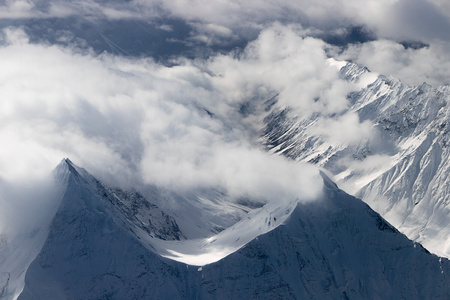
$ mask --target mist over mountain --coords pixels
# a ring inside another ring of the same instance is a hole
[[[321,166],[334,174],[334,178],[349,192],[361,198],[399,229],[413,239],[422,243],[430,250],[442,256],[449,257],[448,206],[447,160],[448,134],[447,126],[448,114],[449,86],[435,88],[425,83],[417,87],[406,85],[392,77],[381,76],[360,91],[349,93],[349,107],[338,114],[321,114],[299,115],[288,108],[275,110],[265,119],[264,142],[269,151],[282,154],[295,160],[308,162]],[[368,134],[364,138],[347,137],[345,128],[335,128],[344,120],[355,114],[367,127]],[[358,82],[370,73],[367,69],[348,63],[341,71],[341,77]],[[331,128],[324,131],[325,126],[315,128],[319,123],[327,122]],[[341,139],[339,132],[345,133]]]
[[[24,289],[18,299],[55,298],[89,299],[105,297],[117,299],[126,297],[139,298],[178,299],[229,297],[234,298],[343,298],[446,298],[449,294],[448,277],[449,261],[431,254],[418,244],[414,244],[359,200],[344,193],[323,174],[323,194],[312,202],[304,203],[296,201],[279,206],[283,199],[275,199],[276,209],[269,203],[215,236],[197,240],[180,239],[181,233],[176,221],[162,212],[150,214],[148,227],[142,227],[147,219],[134,218],[159,208],[152,203],[155,199],[130,200],[125,194],[110,190],[85,171],[64,159],[55,171],[58,182],[66,189],[41,251],[27,269]],[[207,256],[218,255],[217,249],[230,247],[248,234],[256,235],[247,241],[240,241],[237,249],[212,260]],[[3,296],[9,296],[15,278],[10,278],[3,287]],[[174,247],[183,252],[173,256],[168,255]],[[257,226],[268,228],[251,233],[255,222]],[[197,258],[203,255],[203,261],[188,259],[195,254]],[[133,211],[123,211],[124,206],[138,208]],[[187,265],[178,261],[187,260]],[[259,219],[262,213],[266,219]]]
[[[0,2],[0,231],[0,299],[75,299],[128,298],[195,299],[224,298],[247,299],[349,298],[414,299],[449,299],[448,260],[450,256],[448,154],[450,42],[450,6],[441,0],[293,1],[202,1],[5,0]]]

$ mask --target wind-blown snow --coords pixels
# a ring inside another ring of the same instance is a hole
[[[148,242],[154,246],[160,254],[165,257],[191,265],[203,266],[220,260],[239,249],[246,244],[260,235],[267,233],[286,221],[299,201],[299,199],[292,199],[291,201],[284,199],[273,199],[261,208],[249,212],[245,218],[219,233],[210,237],[203,239],[190,240],[178,242],[169,242],[157,240],[149,240]]]

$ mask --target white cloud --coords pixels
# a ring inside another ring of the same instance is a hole
[[[301,24],[307,33],[321,32],[325,33],[338,32],[350,26],[362,26],[375,33],[378,39],[385,39],[376,44],[363,45],[362,57],[349,57],[371,69],[387,75],[391,74],[411,84],[419,84],[425,81],[434,85],[449,84],[448,67],[450,48],[450,12],[446,1],[434,0],[369,0],[362,2],[358,0],[335,0],[317,1],[308,0],[296,1],[287,0],[281,1],[248,1],[242,2],[228,1],[214,2],[198,0],[194,1],[166,1],[161,5],[177,17],[206,24],[217,24],[232,29],[234,33],[244,32],[250,28],[262,29],[272,22],[277,21],[286,24]],[[401,45],[394,45],[395,41],[400,42],[417,41],[427,43],[431,47],[419,50],[407,49],[395,49]],[[389,50],[383,43],[391,43]]]
[[[339,117],[326,119],[320,119],[307,129],[311,134],[327,138],[333,145],[358,145],[370,140],[375,136],[373,125],[370,121],[365,121],[361,123],[357,114],[355,113],[347,113],[344,115]]]
[[[67,47],[31,44],[22,30],[9,29],[5,31],[0,53],[0,144],[9,146],[0,148],[0,180],[8,185],[45,176],[63,157],[68,157],[109,184],[129,186],[141,181],[177,190],[214,187],[226,189],[231,195],[251,195],[264,199],[293,198],[313,198],[322,187],[316,169],[274,155],[270,155],[259,149],[258,141],[265,101],[277,94],[280,106],[290,106],[300,118],[318,111],[330,117],[311,126],[312,133],[321,135],[333,144],[348,143],[353,144],[372,139],[375,134],[370,123],[360,121],[356,115],[349,114],[339,118],[339,113],[347,108],[347,93],[358,87],[341,80],[338,75],[338,63],[329,59],[324,50],[327,46],[323,41],[305,36],[301,26],[275,24],[261,32],[260,36],[241,52],[215,56],[205,60],[178,59],[178,64],[170,67],[161,65],[148,58],[128,58],[106,54],[96,55],[88,51]],[[253,109],[246,115],[240,112],[241,105],[251,101]]]
[[[243,2],[229,1],[214,2],[201,0],[194,1],[163,1],[162,6],[177,17],[189,20],[200,20],[206,23],[214,23],[234,28],[250,26],[256,27],[276,21],[287,23],[298,23],[308,27],[313,26],[325,30],[344,28],[350,25],[364,25],[377,33],[379,37],[401,39],[408,39],[430,41],[435,38],[449,41],[449,17],[442,8],[446,6],[441,1],[413,0],[369,0],[362,2],[358,0],[344,0],[336,1],[332,0],[318,1],[307,0],[295,1],[290,0],[278,1],[247,1]]]
[[[385,75],[391,75],[411,85],[419,85],[425,82],[435,86],[446,84],[450,84],[450,43],[441,42],[432,44],[428,47],[417,49],[410,48],[406,49],[404,46],[393,41],[385,40],[379,40],[359,45],[355,45],[348,48],[341,57],[343,59],[351,59],[360,64],[366,66],[372,71]]]
[[[216,34],[220,36],[225,36],[225,37],[233,35],[232,34],[232,30],[224,26],[211,23],[206,25],[202,27],[209,32]]]
[[[326,0],[322,1],[304,0],[294,0],[215,1],[196,0],[192,1],[162,1],[158,0],[146,1],[138,0],[123,2],[114,1],[109,2],[90,0],[67,1],[55,0],[44,5],[40,2],[23,0],[19,1],[7,0],[0,7],[0,19],[41,18],[76,16],[94,21],[101,19],[115,20],[128,19],[135,19],[154,22],[166,17],[179,18],[189,23],[194,30],[189,41],[209,46],[224,45],[243,39],[252,40],[263,30],[275,22],[303,27],[303,33],[328,35],[347,32],[350,26],[361,26],[375,33],[377,38],[387,41],[418,41],[430,44],[428,51],[410,50],[398,57],[400,51],[392,48],[388,51],[407,66],[400,65],[404,72],[394,72],[386,68],[379,68],[408,82],[426,81],[435,85],[448,83],[447,68],[450,38],[450,15],[447,2],[439,0],[369,0],[362,2],[358,0]],[[399,65],[397,61],[386,61],[380,55],[387,50],[385,46],[371,44],[361,51],[362,58],[350,57],[360,62],[372,65],[380,62],[385,65]],[[405,61],[407,55],[412,57]]]
[[[325,0],[321,1],[307,0],[267,0],[235,1],[231,0],[219,1],[193,0],[166,1],[156,0],[149,1],[138,0],[123,2],[113,1],[109,2],[90,0],[67,1],[59,0],[50,1],[47,5],[36,6],[34,1],[27,0],[13,1],[8,0],[0,6],[0,18],[61,17],[71,15],[77,15],[81,17],[117,19],[141,19],[146,20],[168,15],[199,24],[203,24],[206,29],[217,31],[230,35],[229,30],[242,30],[250,28],[261,28],[273,22],[278,21],[285,24],[292,23],[302,24],[305,28],[310,26],[329,31],[347,27],[351,25],[363,25],[377,33],[380,38],[408,39],[430,42],[435,39],[450,41],[450,15],[447,2],[440,0],[367,0],[363,2],[356,0]]]
[[[275,92],[279,94],[279,100],[282,105],[294,108],[301,115],[308,114],[315,111],[325,111],[329,113],[338,112],[346,108],[347,102],[345,98],[350,89],[345,82],[338,77],[338,69],[328,61],[324,48],[325,43],[317,39],[301,36],[302,30],[296,27],[287,27],[276,24],[269,29],[262,31],[258,39],[248,45],[241,57],[221,56],[212,59],[209,69],[216,75],[213,79],[215,85],[223,94],[228,96],[230,101],[237,101],[243,99],[250,99],[263,93]]]
[[[330,73],[323,51],[314,59],[321,63],[318,69],[309,62],[308,55],[321,48],[323,42],[297,37],[291,29],[278,27],[264,33],[258,41],[250,47],[246,56],[239,59],[223,56],[203,62],[183,61],[179,66],[165,67],[147,59],[128,58],[106,55],[96,56],[89,52],[83,53],[66,48],[27,43],[22,31],[7,30],[8,43],[0,49],[0,96],[3,100],[0,104],[1,123],[0,136],[2,143],[11,147],[2,150],[0,157],[1,176],[6,180],[13,180],[47,172],[64,157],[69,157],[109,183],[127,185],[140,180],[176,189],[216,186],[222,186],[234,194],[243,193],[274,197],[283,194],[301,197],[311,196],[319,188],[303,189],[302,181],[314,186],[308,174],[315,172],[303,166],[293,166],[282,158],[269,156],[256,148],[252,128],[240,120],[238,105],[259,86],[274,84],[263,90],[286,89],[297,81],[316,72],[319,87],[321,73]],[[299,59],[298,65],[291,66],[288,75],[281,67],[288,67],[287,60],[294,55]],[[282,44],[271,50],[272,39]],[[237,78],[232,78],[235,65],[240,73]],[[293,77],[285,84],[280,75]],[[277,53],[284,45],[289,47],[283,53]],[[254,66],[251,70],[259,72],[248,73],[247,66]],[[206,109],[214,113],[215,117],[211,118]],[[222,75],[213,75],[220,68]],[[308,45],[316,46],[308,51]],[[283,66],[275,67],[279,62]],[[332,83],[325,84],[333,88]]]
[[[20,18],[25,18],[35,16],[36,14],[34,10],[35,9],[34,5],[32,1],[22,0],[5,0],[2,6],[0,3],[0,18],[13,18],[11,19]]]

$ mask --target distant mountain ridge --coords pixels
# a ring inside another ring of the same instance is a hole
[[[425,83],[416,87],[406,85],[397,79],[380,75],[366,87],[348,94],[348,108],[337,114],[316,113],[308,115],[299,115],[290,107],[281,108],[274,105],[269,114],[265,117],[262,134],[262,144],[271,152],[278,153],[298,161],[303,161],[315,164],[331,172],[335,181],[349,192],[362,199],[383,216],[397,228],[432,251],[442,256],[450,257],[450,196],[449,163],[450,155],[449,146],[450,132],[449,128],[450,112],[448,103],[450,99],[450,86],[433,87]],[[323,120],[336,120],[351,114],[357,115],[361,122],[370,122],[373,133],[372,139],[361,139],[357,143],[337,142],[310,130],[310,125]],[[357,82],[371,71],[352,63],[347,63],[340,71],[340,75],[343,79],[353,82]]]

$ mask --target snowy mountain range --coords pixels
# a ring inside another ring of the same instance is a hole
[[[104,0],[1,0],[0,13],[0,300],[35,299],[428,299],[450,299],[450,105],[450,0],[326,1],[306,0],[222,1]]]
[[[381,76],[353,63],[346,63],[340,70],[341,78],[360,88],[348,94],[348,107],[338,112],[305,113],[280,103],[277,96],[262,101],[242,104],[240,112],[243,116],[258,114],[254,120],[260,120],[259,142],[268,152],[318,166],[316,174],[311,175],[322,191],[313,199],[289,198],[284,197],[263,199],[251,196],[237,198],[223,189],[195,189],[182,192],[147,184],[129,189],[108,186],[68,159],[62,160],[53,173],[58,186],[58,198],[48,209],[46,222],[29,234],[12,238],[2,232],[0,236],[0,298],[7,299],[349,299],[450,299],[450,270],[449,187],[447,177],[449,100],[449,86],[434,88],[426,84],[416,87],[407,86],[395,78]],[[364,132],[359,137],[333,136],[332,123],[356,117]],[[330,133],[317,131],[313,124],[322,123],[330,124]],[[207,111],[212,119],[215,113]],[[346,191],[340,190],[333,180]]]
[[[254,209],[234,225],[208,238],[187,239],[176,220],[157,206],[155,199],[148,199],[136,191],[123,191],[106,187],[86,171],[65,158],[54,173],[63,190],[59,206],[50,226],[42,248],[30,265],[15,266],[23,269],[21,274],[9,274],[6,280],[2,278],[2,296],[6,299],[14,298],[24,288],[18,299],[272,299],[308,298],[313,299],[432,299],[444,299],[450,295],[449,261],[430,253],[419,244],[412,242],[361,201],[343,192],[323,172],[316,178],[323,181],[323,193],[312,202],[292,201],[271,201],[262,207]],[[153,193],[154,197],[163,197],[162,193]]]
[[[269,151],[282,154],[296,160],[315,164],[329,171],[333,179],[348,192],[362,199],[408,237],[422,244],[431,251],[441,256],[450,257],[450,188],[448,177],[449,171],[449,111],[450,90],[449,86],[433,87],[425,83],[417,87],[405,85],[396,78],[374,75],[368,69],[349,63],[340,69],[341,77],[352,82],[365,81],[372,76],[367,86],[348,95],[348,108],[337,114],[316,114],[299,115],[288,107],[281,108],[275,107],[265,119],[262,142]],[[312,124],[327,121],[332,129],[334,120],[343,119],[351,116],[359,118],[360,126],[372,131],[369,138],[344,139],[338,140],[325,134],[311,130]]]

